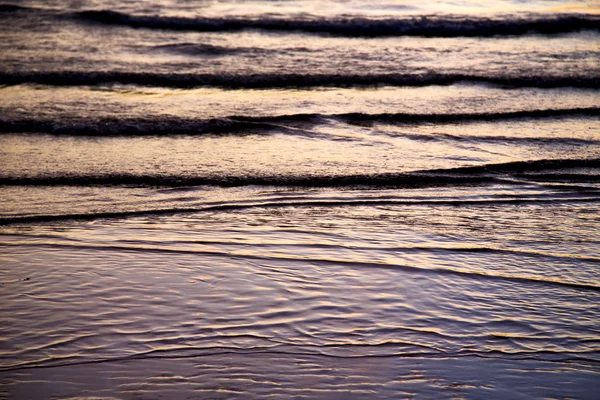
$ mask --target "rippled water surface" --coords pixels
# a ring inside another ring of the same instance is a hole
[[[93,0],[72,2],[4,2],[0,9],[0,399],[78,398],[361,399],[424,398],[596,398],[600,388],[600,128],[598,3],[587,1],[515,1],[473,2],[355,1],[121,2]]]

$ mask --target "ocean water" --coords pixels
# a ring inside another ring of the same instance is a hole
[[[300,0],[176,1],[51,0],[3,2],[0,14],[0,399],[166,398],[257,399],[544,398],[597,399],[600,388],[600,4],[595,1],[412,1]]]

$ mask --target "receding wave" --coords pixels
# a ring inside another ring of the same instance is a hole
[[[600,115],[600,108],[584,108],[552,109],[489,113],[424,114],[416,113],[378,113],[374,114],[360,113],[320,114],[296,114],[269,116],[232,116],[223,118],[203,119],[193,119],[176,117],[126,118],[108,118],[75,120],[4,119],[0,117],[0,133],[41,133],[57,135],[88,136],[113,136],[117,135],[130,136],[229,134],[251,131],[286,130],[286,124],[316,125],[325,120],[335,119],[349,124],[381,123],[400,124],[445,123],[487,121],[500,121],[516,119],[542,119],[575,116],[596,117]],[[464,137],[455,136],[454,140],[464,140]],[[556,140],[555,138],[539,138],[547,141]],[[582,143],[595,142],[589,139]],[[503,138],[499,140],[509,140],[513,138]]]
[[[530,75],[508,76],[489,76],[473,74],[442,74],[438,73],[404,74],[391,73],[387,74],[288,74],[273,73],[269,74],[205,74],[104,71],[45,71],[40,72],[0,72],[0,85],[37,84],[56,86],[86,86],[116,84],[129,84],[143,86],[184,88],[207,87],[217,87],[227,89],[311,88],[316,87],[355,87],[388,86],[421,87],[435,85],[447,86],[463,82],[490,84],[508,88],[527,87],[549,88],[570,87],[599,89],[600,85],[600,76],[573,75],[569,76],[540,76]]]
[[[226,32],[250,29],[278,32],[297,32],[352,37],[416,36],[429,37],[486,37],[499,35],[554,34],[561,34],[586,30],[599,31],[600,18],[588,15],[562,15],[506,18],[502,19],[452,16],[444,17],[431,16],[427,17],[390,19],[373,19],[358,17],[321,18],[317,17],[287,19],[263,17],[257,18],[234,17],[230,18],[218,18],[200,17],[196,18],[136,15],[108,10],[87,10],[72,14],[76,19],[109,25],[126,26],[136,28],[206,32]]]
[[[265,209],[319,207],[323,208],[332,207],[421,206],[443,206],[462,207],[537,204],[559,204],[596,203],[600,202],[600,196],[571,196],[547,197],[540,196],[473,200],[452,199],[446,200],[413,200],[379,199],[325,200],[301,201],[285,201],[245,203],[229,203],[186,208],[171,208],[82,213],[64,214],[42,214],[18,216],[10,216],[0,217],[0,225],[61,222],[68,221],[89,221],[103,219],[120,219],[124,218],[201,213],[206,212],[239,211],[253,209]]]
[[[600,291],[600,286],[588,283],[573,282],[548,276],[544,277],[508,274],[488,273],[480,271],[457,268],[432,268],[401,264],[394,264],[378,262],[349,261],[341,259],[297,257],[266,255],[261,255],[237,253],[234,257],[263,260],[283,260],[289,262],[312,262],[320,264],[339,264],[360,269],[381,268],[396,269],[411,273],[450,275],[457,275],[474,279],[511,281],[522,284],[539,284],[566,287],[585,290]],[[81,249],[85,248],[93,250],[163,253],[221,256],[232,257],[231,253],[224,251],[177,249],[162,247],[104,245],[58,244],[45,245],[41,244],[36,244],[37,247],[64,248],[74,248]]]
[[[87,365],[107,363],[113,364],[136,361],[135,366],[142,360],[161,359],[180,360],[188,358],[206,358],[219,357],[214,366],[210,361],[205,361],[204,368],[215,368],[224,373],[230,373],[239,379],[238,369],[232,369],[223,363],[223,356],[232,357],[248,356],[255,357],[268,355],[282,357],[294,357],[288,360],[290,364],[298,363],[298,357],[310,357],[313,364],[316,359],[328,358],[338,360],[386,358],[393,358],[429,360],[468,358],[500,359],[505,360],[527,360],[557,363],[567,363],[571,369],[582,363],[597,363],[595,351],[520,350],[516,351],[494,349],[486,350],[479,350],[468,349],[456,351],[446,351],[430,346],[413,343],[408,343],[403,346],[402,342],[389,341],[379,344],[355,344],[293,345],[286,343],[275,345],[243,347],[239,345],[223,346],[172,346],[168,348],[159,348],[122,355],[91,358],[80,357],[73,355],[61,357],[50,357],[27,361],[18,362],[0,367],[0,372],[21,371],[44,368],[83,367]],[[217,391],[221,394],[230,392],[237,394],[242,392],[236,390],[219,387]],[[375,353],[367,351],[376,349],[387,350],[387,351]],[[323,375],[334,380],[337,375]],[[244,338],[249,335],[236,335],[235,337]],[[322,377],[323,370],[319,367],[319,373]],[[177,379],[173,385],[179,384]],[[162,383],[163,387],[170,383]],[[418,348],[423,348],[420,352]]]

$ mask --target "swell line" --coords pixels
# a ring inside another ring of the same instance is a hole
[[[0,4],[0,13],[12,13],[22,11],[33,11],[36,9],[34,8],[33,8],[22,6],[11,4]]]
[[[446,123],[480,121],[502,121],[516,119],[539,119],[554,118],[572,116],[588,116],[592,117],[600,115],[600,108],[596,107],[581,107],[577,108],[553,109],[542,109],[499,112],[473,113],[453,113],[441,114],[409,113],[381,113],[377,114],[361,113],[348,113],[331,115],[332,118],[338,118],[348,122],[376,122],[407,123],[411,124],[420,123]]]
[[[423,142],[453,142],[470,143],[503,144],[538,145],[542,144],[547,145],[566,145],[575,146],[596,145],[600,144],[600,139],[590,138],[556,137],[526,137],[495,135],[479,135],[467,136],[455,134],[443,133],[430,133],[386,132],[381,134],[393,137],[403,137],[412,140]]]
[[[573,75],[569,76],[537,76],[533,75],[505,76],[490,76],[471,74],[444,74],[436,73],[402,74],[393,73],[385,74],[304,74],[289,73],[253,74],[246,75],[236,74],[200,74],[178,73],[127,72],[121,71],[43,71],[39,72],[0,72],[0,85],[13,85],[30,83],[54,86],[88,86],[112,84],[129,84],[143,86],[184,88],[215,87],[226,89],[257,89],[337,87],[399,86],[410,87],[421,87],[435,85],[447,86],[463,82],[470,82],[496,85],[507,88],[520,88],[524,87],[551,88],[570,87],[599,89],[600,85],[600,76]]]
[[[548,119],[577,116],[582,117],[600,117],[600,108],[596,107],[580,108],[546,109],[500,112],[474,113],[345,113],[330,114],[304,113],[267,116],[255,116],[235,115],[221,118],[201,119],[184,118],[172,116],[164,117],[160,116],[136,118],[127,117],[123,118],[112,117],[77,119],[42,119],[30,118],[12,119],[0,117],[0,133],[42,133],[56,135],[89,136],[133,136],[178,135],[229,134],[270,130],[287,131],[285,124],[317,125],[331,119],[351,124],[379,123],[416,125],[421,124],[449,124],[461,122],[489,122],[519,119]]]
[[[101,219],[115,219],[135,217],[185,214],[207,212],[233,211],[246,210],[255,208],[262,209],[321,207],[351,207],[374,206],[443,206],[460,207],[498,205],[547,204],[600,203],[600,196],[593,197],[570,197],[548,198],[541,197],[525,198],[510,198],[475,200],[381,200],[377,199],[357,200],[337,200],[333,201],[329,200],[278,202],[264,202],[237,204],[225,204],[191,208],[172,208],[145,210],[138,210],[107,212],[33,215],[25,216],[12,216],[0,217],[0,225],[26,224],[37,223],[96,220]]]
[[[0,133],[39,133],[55,135],[84,136],[131,136],[184,135],[188,136],[195,135],[216,134],[220,135],[259,131],[265,132],[276,129],[283,131],[287,130],[284,126],[274,125],[274,119],[267,118],[250,120],[238,119],[234,117],[203,119],[190,119],[173,116],[157,117],[147,118],[100,118],[96,119],[88,118],[83,120],[59,119],[36,119],[32,118],[10,119],[0,119]],[[302,116],[295,119],[302,120]]]
[[[563,15],[502,18],[451,17],[426,16],[402,18],[384,18],[340,17],[328,18],[316,17],[288,18],[258,17],[254,18],[244,17],[216,18],[212,17],[178,17],[138,15],[108,10],[87,10],[73,13],[71,17],[82,22],[137,28],[184,31],[211,32],[235,32],[249,29],[283,33],[298,32],[306,34],[322,34],[345,37],[383,37],[406,36],[435,37],[478,37],[527,35],[532,33],[548,35],[561,34],[585,30],[598,31],[600,19],[592,15]]]
[[[124,362],[134,360],[157,359],[178,359],[232,356],[269,356],[320,357],[343,360],[348,359],[397,358],[436,359],[461,358],[505,359],[509,357],[514,360],[529,360],[547,363],[573,364],[589,363],[596,366],[598,359],[586,355],[597,355],[593,352],[520,351],[510,352],[497,350],[481,351],[466,350],[450,352],[446,351],[429,351],[406,353],[363,354],[338,354],[320,351],[311,351],[300,346],[300,350],[284,350],[288,346],[283,346],[242,348],[226,346],[217,346],[206,348],[192,346],[176,349],[156,349],[124,356],[83,360],[68,357],[50,358],[43,360],[23,362],[18,364],[0,367],[0,372],[13,372],[34,369],[44,369]],[[543,354],[546,358],[540,358]],[[315,346],[305,346],[310,348]]]
[[[305,261],[305,258],[294,258],[279,256],[272,256],[249,254],[242,253],[244,247],[235,247],[228,251],[210,250],[196,250],[159,247],[163,242],[142,242],[143,246],[119,245],[98,245],[63,243],[50,243],[36,242],[35,247],[88,249],[93,250],[126,251],[170,252],[186,254],[197,254],[217,256],[226,256],[252,258],[264,260],[280,259]],[[377,249],[389,252],[405,254],[410,253],[436,253],[440,252],[461,253],[490,253],[561,260],[574,260],[593,263],[600,263],[600,257],[555,253],[532,250],[524,250],[513,248],[475,247],[444,247],[422,246],[407,246]],[[17,247],[31,245],[27,242],[0,242],[0,246],[9,247]],[[303,244],[286,244],[286,247],[292,247],[297,249],[298,254],[302,254],[302,248],[307,246]],[[353,250],[368,251],[374,249],[370,247],[351,246]],[[272,245],[258,244],[251,244],[250,247],[272,247]],[[320,245],[317,247],[339,248],[339,245]],[[203,245],[207,243],[200,241],[192,241],[187,243]],[[231,245],[231,242],[216,242],[222,245]],[[3,283],[14,283],[20,280]]]
[[[440,173],[476,174],[489,173],[519,173],[536,172],[548,170],[564,170],[576,168],[600,168],[600,158],[591,158],[589,159],[542,159],[526,161],[519,161],[471,166],[443,169],[434,169],[426,171],[433,174]]]
[[[461,269],[435,268],[424,268],[406,264],[394,264],[377,262],[357,261],[351,261],[340,259],[305,257],[289,257],[278,255],[264,255],[246,254],[239,252],[230,252],[203,250],[176,249],[161,247],[128,246],[108,245],[55,244],[35,244],[35,247],[70,248],[112,251],[122,251],[197,255],[238,258],[267,261],[280,261],[303,262],[336,265],[344,265],[357,268],[382,268],[402,271],[412,273],[436,274],[460,276],[476,279],[488,279],[524,283],[529,283],[574,288],[572,289],[588,290],[600,292],[600,286],[591,284],[565,281],[546,276],[542,278],[533,276],[525,276],[502,274],[492,274],[483,272]],[[16,244],[8,244],[8,246],[19,246]]]
[[[87,10],[72,12],[62,12],[54,8],[45,8],[7,4],[0,4],[0,16],[5,18],[17,14],[27,14],[73,20],[80,23],[148,29],[205,32],[237,32],[247,30],[259,30],[269,32],[369,38],[410,36],[425,37],[478,37],[538,35],[554,35],[585,31],[598,32],[600,18],[592,14],[532,14],[528,16],[481,17],[454,15],[442,16],[424,15],[393,18],[383,17],[337,16],[328,18],[308,15],[296,17],[284,18],[266,15],[254,17],[235,16],[231,17],[182,17],[154,15],[132,14],[108,9],[100,10]]]
[[[381,251],[404,254],[429,252],[434,253],[442,252],[453,253],[484,253],[521,256],[561,260],[580,260],[586,262],[596,262],[600,263],[600,257],[580,255],[576,254],[558,253],[536,250],[505,247],[467,246],[430,246],[424,245],[394,246],[390,247],[382,246],[377,247],[352,245],[350,249],[360,251],[371,251],[376,249]],[[299,243],[278,241],[277,244],[259,242],[243,242],[212,240],[187,240],[183,241],[170,241],[169,243],[188,245],[215,246],[232,246],[235,248],[242,248],[248,246],[255,248],[262,248],[266,251],[272,248],[276,248],[281,245],[287,248],[293,248],[299,251],[308,245],[305,243]],[[340,247],[338,244],[309,243],[311,248],[330,249],[336,249]],[[160,242],[144,240],[142,243],[154,245],[164,243]],[[11,237],[18,236],[22,236],[11,233]],[[21,237],[30,238],[28,234]],[[36,234],[35,237],[44,237]],[[0,241],[0,245],[6,244]]]
[[[168,187],[210,186],[229,187],[256,186],[313,187],[339,187],[366,186],[404,188],[415,188],[482,185],[500,182],[502,180],[488,176],[453,176],[418,173],[332,176],[213,176],[186,176],[115,174],[108,173],[99,175],[88,174],[74,175],[44,176],[0,176],[0,186],[135,186]]]
[[[600,179],[595,170],[600,168],[600,158],[588,159],[543,159],[497,163],[441,169],[424,170],[400,173],[357,174],[347,175],[302,175],[296,176],[276,175],[210,176],[112,173],[21,176],[0,175],[0,186],[140,186],[163,187],[215,186],[224,187],[261,186],[309,187],[359,187],[364,186],[398,188],[415,188],[483,185],[507,182],[515,183],[512,178],[540,180],[545,177],[552,181],[558,180],[581,179],[585,182],[594,182]],[[572,169],[589,169],[591,174],[572,173]]]

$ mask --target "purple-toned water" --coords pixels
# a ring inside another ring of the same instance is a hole
[[[376,1],[186,1],[126,2],[89,0],[4,2],[0,12],[0,399],[162,398],[261,399],[523,398],[596,398],[600,390],[600,29],[599,4],[587,1],[414,2]]]

